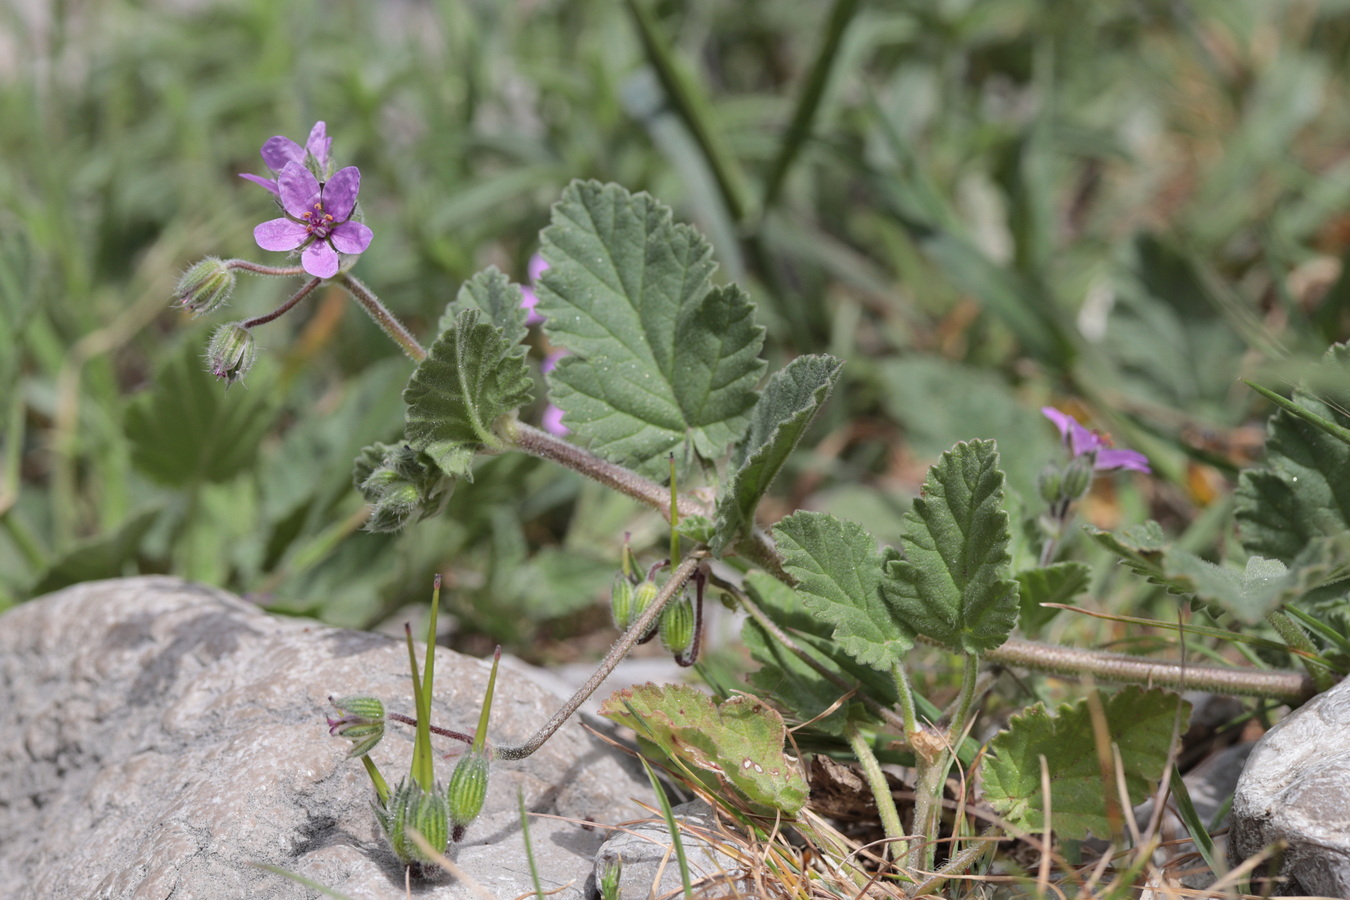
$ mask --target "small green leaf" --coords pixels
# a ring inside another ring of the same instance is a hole
[[[690,226],[673,224],[670,210],[645,193],[633,195],[616,185],[574,181],[553,210],[552,223],[542,234],[542,254],[549,265],[538,284],[539,306],[550,340],[571,352],[548,375],[551,401],[564,410],[568,426],[596,452],[656,477],[665,473],[665,456],[684,444],[705,461],[718,458],[744,431],[764,364],[758,357],[764,330],[753,322],[753,304],[737,286],[709,288],[713,266],[709,243]]]
[[[812,721],[812,729],[840,737],[849,717],[864,715],[864,707],[856,699],[837,706],[828,715],[821,715],[836,703],[845,692],[775,640],[751,618],[742,627],[742,643],[761,667],[749,676],[748,681],[758,695],[770,699],[791,713],[798,722]],[[762,571],[751,571],[745,578],[746,591],[762,611],[780,627],[818,629],[823,623],[812,619],[802,608],[797,592]],[[816,653],[809,634],[794,634],[794,641],[829,670],[846,671],[846,677],[854,677],[838,661],[823,653]],[[894,684],[889,677],[878,677],[877,693],[870,692],[871,685],[864,685],[864,689],[881,702],[894,704]],[[879,673],[869,668],[867,672],[875,678]],[[833,641],[827,641],[830,646],[837,651]]]
[[[881,590],[884,558],[874,538],[858,524],[822,513],[801,511],[782,519],[773,529],[786,571],[796,579],[803,603],[816,617],[835,624],[833,636],[843,650],[862,663],[885,672],[903,661],[905,653],[914,646],[914,633],[895,616]]]
[[[1110,839],[1109,804],[1118,806],[1115,772],[1102,772],[1088,701],[1062,706],[1053,719],[1040,704],[1013,718],[1008,729],[994,738],[981,767],[985,797],[998,814],[1016,827],[1037,833],[1045,828],[1046,802],[1042,794],[1040,757],[1046,757],[1051,782],[1050,822],[1062,838],[1083,839],[1090,834]],[[1131,686],[1110,697],[1099,692],[1109,740],[1119,748],[1130,805],[1139,804],[1153,788],[1166,763],[1179,704],[1181,732],[1186,729],[1191,707],[1176,695],[1157,689],[1147,690]]]
[[[957,444],[931,468],[922,490],[907,517],[902,543],[905,558],[889,560],[883,590],[907,626],[955,651],[977,654],[1002,645],[1014,627],[1018,612],[1018,584],[1007,577],[1011,559],[1007,549],[1010,541],[1009,516],[1003,508],[1004,476],[998,466],[998,452],[993,440]]]
[[[1150,521],[1115,535],[1089,526],[1084,530],[1101,545],[1121,557],[1122,562],[1137,574],[1175,594],[1192,597],[1202,602],[1214,604],[1247,624],[1258,622],[1287,597],[1290,580],[1287,567],[1281,561],[1252,556],[1243,571],[1216,565],[1180,548],[1166,545],[1161,528],[1156,522]]]
[[[465,309],[456,316],[453,325],[443,332],[415,371],[404,394],[407,443],[415,450],[425,451],[448,476],[468,476],[472,458],[480,448],[500,445],[492,426],[498,417],[516,412],[532,398],[532,384],[523,348],[506,341],[500,327],[479,320],[482,313],[477,309]]]
[[[54,559],[37,578],[31,590],[32,595],[49,593],[76,583],[124,576],[135,570],[137,557],[145,537],[159,516],[159,509],[147,509],[133,515],[112,531],[80,543]]]
[[[269,390],[228,390],[204,370],[196,348],[188,345],[157,371],[153,389],[134,398],[126,411],[125,432],[131,443],[132,462],[153,479],[169,486],[183,488],[202,482],[223,483],[254,464],[261,440],[276,416]]]
[[[1236,493],[1236,516],[1241,540],[1247,552],[1291,563],[1313,539],[1350,530],[1350,447],[1335,431],[1350,427],[1350,347],[1335,345],[1309,377],[1318,394],[1301,388],[1294,393],[1293,402],[1323,424],[1280,408],[1269,420],[1266,466],[1242,471]]]
[[[1090,568],[1081,562],[1064,561],[1047,566],[1030,569],[1018,573],[1016,577],[1019,586],[1020,608],[1019,621],[1024,632],[1031,634],[1047,623],[1059,610],[1041,607],[1043,603],[1069,603],[1075,597],[1087,589],[1091,573]]]
[[[738,446],[732,460],[734,472],[717,504],[716,513],[717,530],[712,545],[713,552],[720,553],[737,537],[753,527],[755,510],[760,500],[802,437],[813,418],[834,387],[843,364],[841,360],[827,355],[798,357],[772,376],[752,411],[748,434]]]
[[[794,815],[806,801],[808,787],[797,762],[784,754],[786,730],[780,715],[760,699],[741,694],[720,704],[691,686],[679,685],[657,686],[651,683],[618,691],[602,703],[600,714],[628,727],[659,746],[668,755],[703,770],[719,774],[752,801]]]
[[[507,276],[493,265],[476,274],[462,285],[455,300],[449,304],[438,325],[438,332],[444,332],[453,327],[459,314],[467,309],[480,309],[492,324],[502,329],[504,339],[512,345],[519,344],[529,334],[526,324],[527,312],[522,305],[523,297],[520,287],[510,282]]]

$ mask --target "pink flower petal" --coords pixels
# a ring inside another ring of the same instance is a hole
[[[280,172],[290,161],[303,162],[306,150],[288,138],[278,135],[267,140],[262,147],[260,153],[266,165],[275,172]]]
[[[267,179],[256,175],[244,173],[240,173],[240,177],[255,183],[269,190],[274,194],[278,194],[278,190],[276,181],[272,179]]]
[[[338,255],[326,241],[316,241],[302,252],[301,259],[303,268],[311,275],[321,278],[329,278],[337,273],[339,266]]]
[[[326,123],[320,119],[313,127],[307,140],[305,149],[315,158],[322,172],[328,168],[332,139],[326,135]]]
[[[550,403],[542,414],[541,425],[545,431],[558,436],[564,436],[570,433],[570,429],[563,423],[564,414],[562,409]]]
[[[362,223],[348,221],[340,224],[330,233],[330,239],[333,246],[339,252],[349,254],[358,254],[364,252],[369,245],[373,236],[371,229]]]
[[[301,246],[309,236],[308,228],[283,217],[259,224],[254,230],[255,241],[262,249],[274,251],[291,251]]]
[[[1151,468],[1145,456],[1137,451],[1125,449],[1105,449],[1099,451],[1097,455],[1094,470],[1099,471],[1105,471],[1121,469],[1141,472],[1147,474],[1151,473]]]
[[[284,210],[293,217],[300,218],[307,212],[312,212],[317,204],[321,202],[320,186],[317,180],[303,164],[296,162],[288,162],[281,171],[278,177],[278,192]]]
[[[540,253],[535,253],[531,257],[528,263],[527,270],[528,277],[532,282],[537,281],[544,271],[548,270],[549,266]]]
[[[335,221],[341,222],[347,220],[353,212],[360,186],[360,173],[358,167],[350,166],[337,171],[325,184],[323,190],[323,199],[325,212],[333,217]]]

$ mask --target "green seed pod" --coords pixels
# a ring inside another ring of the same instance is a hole
[[[599,890],[601,900],[619,900],[622,870],[622,856],[616,856],[606,864],[600,879]]]
[[[236,283],[235,273],[226,263],[216,257],[207,257],[194,265],[185,272],[176,287],[174,298],[180,307],[196,316],[204,315],[222,307],[227,303]]]
[[[639,584],[635,590],[632,603],[632,617],[630,624],[641,616],[654,602],[659,592],[656,584],[649,580],[645,580]]]
[[[662,643],[668,650],[677,656],[685,653],[692,645],[694,638],[695,617],[692,602],[683,594],[667,605],[661,615],[659,622],[659,632]]]
[[[418,867],[432,861],[409,836],[408,829],[413,828],[423,835],[434,850],[441,852],[446,846],[448,830],[448,814],[445,801],[439,790],[425,792],[415,780],[401,781],[390,797],[387,806],[375,805],[375,813],[391,849],[403,865]]]
[[[330,699],[340,715],[337,719],[328,716],[330,734],[346,738],[354,742],[347,758],[358,758],[367,754],[381,741],[385,731],[385,720],[383,704],[377,698],[361,696]]]
[[[461,758],[452,775],[446,794],[447,805],[453,840],[457,842],[462,839],[465,829],[481,812],[485,801],[489,771],[489,760],[486,752],[470,750]]]
[[[622,571],[615,574],[611,594],[611,610],[614,623],[619,630],[626,631],[633,622],[634,586]]]

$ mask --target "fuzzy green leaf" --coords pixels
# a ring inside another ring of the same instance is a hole
[[[495,419],[518,410],[532,399],[532,384],[523,348],[504,339],[501,327],[480,321],[481,311],[475,308],[461,311],[433,345],[428,354],[415,371],[403,396],[406,404],[406,440],[413,449],[426,452],[448,476],[468,476],[473,455],[482,447],[498,447],[499,441],[492,429]]]
[[[1019,620],[1024,631],[1030,634],[1048,622],[1059,610],[1041,607],[1043,603],[1067,603],[1087,589],[1090,580],[1091,570],[1081,562],[1064,561],[1047,566],[1028,569],[1017,574],[1020,608]]]
[[[504,339],[512,345],[519,344],[528,335],[527,312],[522,305],[523,296],[520,288],[511,282],[507,276],[493,265],[476,274],[462,285],[454,301],[449,304],[438,325],[438,331],[443,332],[454,326],[455,318],[466,309],[480,309],[491,323],[502,329]]]
[[[1283,562],[1252,556],[1242,571],[1214,564],[1180,548],[1166,545],[1160,526],[1151,520],[1116,535],[1089,526],[1084,530],[1097,542],[1120,557],[1123,563],[1137,574],[1174,593],[1216,605],[1247,624],[1258,622],[1287,597],[1291,579]]]
[[[712,544],[713,552],[719,553],[738,536],[754,526],[754,509],[802,437],[815,415],[834,387],[843,364],[841,360],[827,355],[798,357],[772,376],[751,413],[750,427],[745,438],[738,446],[732,460],[734,472],[716,507],[716,531]]]
[[[914,634],[895,614],[881,591],[885,558],[878,550],[876,540],[858,524],[823,513],[800,511],[781,520],[772,529],[787,572],[797,581],[803,604],[818,618],[835,624],[833,637],[848,654],[865,665],[885,671],[902,662],[906,652],[914,646]]]
[[[956,444],[931,468],[921,493],[908,514],[901,543],[905,558],[888,561],[883,590],[907,626],[957,652],[978,653],[1001,646],[1016,623],[1019,606],[1017,583],[1006,577],[1011,567],[1009,517],[1003,508],[1004,476],[999,468],[997,447],[992,440]]]
[[[1320,422],[1280,409],[1269,419],[1266,466],[1242,471],[1236,493],[1236,517],[1242,542],[1247,552],[1291,563],[1313,539],[1350,530],[1350,447],[1336,431],[1350,426],[1350,347],[1335,345],[1309,377],[1311,388],[1296,390],[1292,401]]]
[[[628,727],[659,746],[668,756],[722,776],[752,801],[792,815],[801,810],[809,790],[797,761],[784,755],[786,729],[780,715],[758,698],[740,694],[718,705],[714,699],[687,685],[658,686],[651,683],[618,691],[601,704],[600,714]]]
[[[981,769],[986,801],[1014,827],[1037,833],[1044,829],[1047,804],[1042,794],[1040,757],[1046,757],[1051,787],[1049,815],[1054,831],[1064,838],[1083,839],[1090,833],[1102,838],[1111,838],[1107,804],[1118,805],[1115,772],[1103,772],[1100,755],[1087,699],[1061,707],[1052,719],[1040,704],[1013,718],[1008,729],[992,739]],[[1180,703],[1180,730],[1184,733],[1191,707],[1176,695],[1158,689],[1148,690],[1131,686],[1110,697],[1099,692],[1109,740],[1119,748],[1130,805],[1139,804],[1153,788],[1165,765]]]
[[[765,365],[758,357],[764,330],[753,322],[753,303],[735,286],[711,288],[711,245],[690,226],[673,223],[670,210],[645,193],[631,194],[619,186],[574,181],[553,209],[552,224],[542,232],[542,254],[549,265],[536,290],[549,339],[570,351],[548,375],[551,401],[564,410],[567,426],[596,452],[648,475],[664,475],[666,455],[685,445],[704,460],[716,459],[743,433],[756,397],[754,389]]]

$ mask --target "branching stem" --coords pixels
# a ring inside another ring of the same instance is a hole
[[[494,758],[511,760],[524,759],[540,748],[578,708],[596,691],[617,665],[656,621],[664,608],[692,576],[706,554],[696,553],[688,555],[674,571],[653,602],[613,646],[602,663],[586,682],[539,730],[528,742],[516,747],[498,747],[493,752]]]

